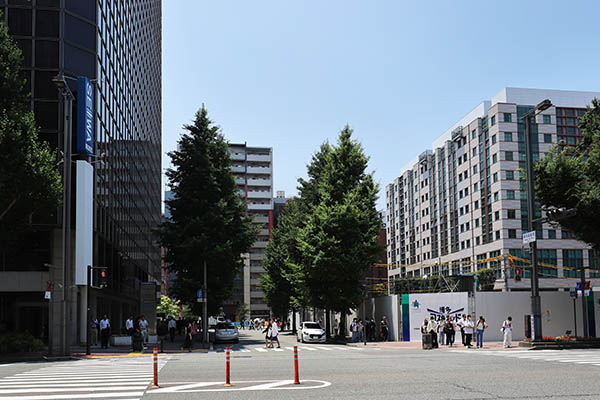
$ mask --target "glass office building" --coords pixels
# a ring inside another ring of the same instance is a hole
[[[107,268],[109,280],[108,289],[92,292],[92,314],[107,314],[112,318],[115,333],[129,315],[139,312],[139,291],[142,282],[153,281],[160,282],[160,250],[151,231],[160,223],[161,213],[161,0],[0,0],[1,18],[22,50],[24,58],[22,71],[40,130],[40,137],[58,151],[62,148],[62,104],[52,78],[60,73],[64,74],[72,92],[77,97],[76,77],[83,76],[95,81],[95,155],[103,155],[102,160],[94,158],[94,265]],[[0,274],[4,274],[0,288],[0,324],[15,330],[28,330],[40,338],[47,335],[48,305],[43,295],[46,281],[50,280],[48,265],[62,266],[61,209],[53,215],[35,216],[35,230],[26,241],[0,257]],[[81,315],[77,310],[79,292],[72,294],[72,343],[81,337]],[[74,228],[75,201],[71,201]]]

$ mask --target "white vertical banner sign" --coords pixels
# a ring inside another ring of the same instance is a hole
[[[75,260],[75,281],[76,285],[87,285],[87,266],[93,264],[93,168],[91,164],[86,161],[78,160],[76,163],[76,221]]]

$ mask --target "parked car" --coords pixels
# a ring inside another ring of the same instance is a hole
[[[215,342],[230,342],[239,343],[239,335],[238,328],[231,322],[217,322],[215,329]]]
[[[326,337],[325,330],[321,327],[319,323],[315,322],[303,322],[298,332],[297,341],[303,343],[307,342],[318,343],[326,343]]]

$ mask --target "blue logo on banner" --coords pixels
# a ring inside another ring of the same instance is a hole
[[[77,134],[77,152],[81,154],[94,154],[94,85],[85,77],[78,77],[78,86],[77,115],[78,119]]]

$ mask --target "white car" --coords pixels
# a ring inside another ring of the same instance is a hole
[[[303,322],[298,332],[297,341],[303,343],[307,342],[320,343],[326,343],[326,337],[325,330],[316,322]]]
[[[229,322],[218,322],[215,329],[215,338],[216,342],[230,342],[239,343],[239,333],[237,327],[233,323]]]

